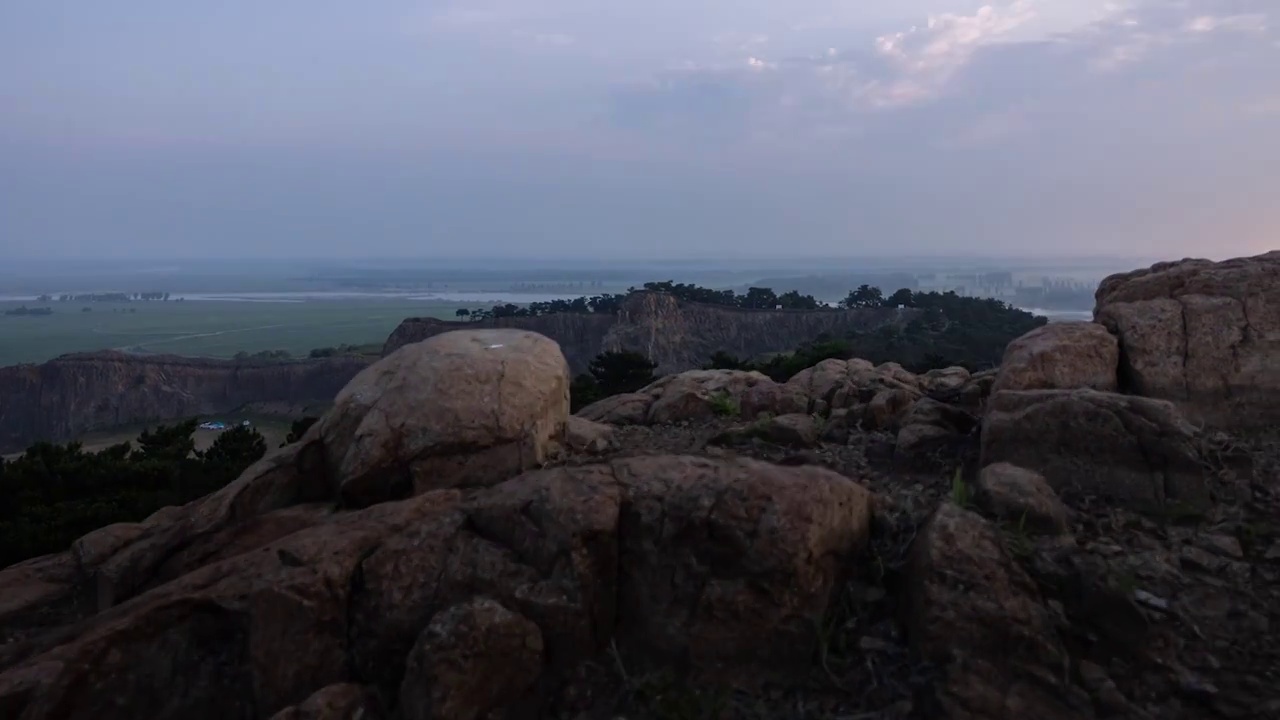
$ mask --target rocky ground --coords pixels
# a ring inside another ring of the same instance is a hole
[[[1010,518],[999,527],[1002,549],[1032,578],[1072,656],[1062,671],[1091,696],[1098,718],[1280,718],[1280,484],[1280,438],[1259,434],[1230,448],[1232,457],[1247,456],[1251,463],[1247,477],[1219,467],[1239,494],[1207,516],[1194,514],[1151,517],[1087,495],[1065,495],[1069,534],[1046,537]],[[876,516],[869,553],[853,566],[821,628],[818,654],[807,682],[747,694],[716,687],[687,687],[664,675],[633,677],[620,662],[597,667],[615,712],[625,717],[682,718],[932,718],[936,710],[920,703],[922,691],[938,680],[939,670],[914,656],[906,638],[905,576],[910,548],[932,511],[948,502],[997,518],[976,488],[977,437],[913,469],[894,464],[894,436],[889,433],[853,433],[845,442],[781,443],[758,438],[736,443],[731,437],[754,423],[723,417],[656,426],[621,426],[613,433],[614,445],[599,455],[578,455],[564,460],[568,465],[647,454],[698,454],[716,458],[739,455],[775,463],[822,465],[856,480],[876,493]]]
[[[748,424],[732,417],[656,426],[622,426],[614,432],[614,445],[598,456],[578,455],[564,460],[568,464],[590,463],[605,458],[658,454],[693,454],[716,458],[743,456],[780,464],[812,464],[827,467],[857,480],[876,493],[878,507],[868,556],[851,568],[824,622],[812,629],[820,644],[806,681],[749,692],[723,687],[690,686],[663,672],[637,677],[627,672],[621,658],[596,668],[603,688],[594,693],[607,698],[599,716],[642,718],[925,718],[913,700],[931,678],[931,667],[912,658],[900,623],[900,584],[911,540],[928,513],[952,493],[954,472],[942,470],[895,474],[891,464],[894,437],[886,433],[861,434],[847,442],[796,446],[757,439],[736,443],[725,437]]]

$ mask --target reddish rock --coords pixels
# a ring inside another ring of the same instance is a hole
[[[542,635],[537,625],[488,598],[476,598],[437,614],[419,636],[409,657],[406,671],[399,693],[399,715],[405,720],[476,720],[520,702],[530,691],[542,672],[543,652]]]
[[[1118,389],[1117,375],[1120,361],[1119,345],[1115,337],[1103,326],[1092,322],[1059,322],[1043,325],[1014,340],[1006,348],[992,392],[1008,390],[1073,389],[1087,388],[1111,392]]]
[[[1121,351],[1121,376],[1127,390],[1148,397],[1173,401],[1191,420],[1226,429],[1260,429],[1280,424],[1280,367],[1273,361],[1280,348],[1280,250],[1266,254],[1217,262],[1198,260],[1158,263],[1144,270],[1114,275],[1103,280],[1096,293],[1095,319],[1118,337]]]
[[[985,467],[980,472],[976,483],[977,499],[985,511],[997,519],[1027,533],[1051,535],[1068,533],[1069,511],[1043,477],[1037,473],[1006,463],[996,463]]]
[[[609,425],[592,421],[575,415],[567,418],[565,442],[567,448],[575,452],[590,454],[598,454],[607,450],[612,446],[614,429]]]
[[[564,436],[569,406],[569,371],[561,351],[553,341],[534,333],[512,330],[468,330],[434,336],[428,340],[403,347],[357,375],[336,397],[333,409],[318,422],[318,435],[324,447],[329,473],[344,504],[357,507],[436,489],[495,484],[545,462]]]
[[[1040,601],[1036,584],[1006,555],[996,529],[982,517],[946,502],[928,520],[913,542],[907,569],[907,630],[913,650],[920,659],[935,664],[941,673],[932,690],[926,717],[1001,720],[1012,718],[1042,718],[1046,720],[1077,720],[1094,717],[1087,694],[1064,683],[1069,665],[1068,654],[1058,638],[1053,618]]]
[[[983,466],[1004,461],[1041,474],[1057,493],[1075,492],[1100,496],[1136,509],[1157,511],[1174,504],[1204,510],[1212,501],[1196,440],[1198,431],[1186,422],[1173,404],[1164,401],[1088,390],[1001,391],[992,397],[983,421],[981,460]]]
[[[815,640],[814,631],[848,562],[868,541],[870,510],[868,492],[847,478],[815,467],[784,468],[747,460],[721,461],[675,456],[646,456],[603,464],[536,471],[464,498],[459,491],[438,491],[357,511],[290,517],[284,512],[264,513],[221,536],[235,551],[101,612],[0,674],[0,708],[21,720],[266,717],[290,708],[301,710],[317,691],[358,678],[394,698],[405,681],[406,661],[430,617],[486,597],[536,626],[543,642],[538,682],[558,676],[597,656],[616,636],[619,648],[637,662],[675,664],[695,677],[750,682],[807,670]],[[240,552],[297,521],[305,528]],[[201,513],[189,510],[171,517],[180,524]],[[454,697],[472,697],[465,683]],[[187,560],[216,556],[192,551]]]

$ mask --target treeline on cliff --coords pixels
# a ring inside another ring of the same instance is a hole
[[[666,292],[683,301],[750,309],[774,309],[780,307],[784,309],[815,310],[824,306],[813,297],[794,291],[778,294],[767,288],[749,288],[748,292],[740,294],[731,289],[717,290],[668,280],[659,282],[647,282],[640,288],[630,287],[626,293],[618,294],[605,293],[599,295],[530,303],[524,306],[509,303],[496,305],[489,309],[459,309],[456,314],[460,318],[475,320],[506,317],[531,317],[559,313],[616,313],[627,296],[635,292],[648,291]]]
[[[559,313],[616,313],[630,294],[643,291],[665,292],[683,301],[745,309],[813,310],[893,307],[950,309],[953,314],[984,314],[1000,309],[1018,312],[1006,303],[995,299],[961,296],[952,291],[940,292],[920,292],[902,288],[886,296],[880,288],[864,284],[851,291],[832,308],[813,297],[794,290],[779,294],[770,288],[752,287],[742,294],[730,289],[714,289],[669,281],[647,282],[640,288],[631,287],[623,294],[607,294],[529,303],[524,306],[509,303],[496,305],[489,309],[459,309],[456,317],[474,320],[507,317],[531,317]]]
[[[760,372],[781,383],[799,372],[826,359],[862,358],[874,363],[895,362],[912,372],[922,373],[932,369],[959,366],[976,372],[998,366],[1009,342],[1048,321],[994,299],[965,297],[952,293],[899,291],[885,299],[878,289],[863,286],[851,292],[842,303],[845,307],[907,307],[916,311],[906,323],[891,322],[866,332],[851,332],[841,337],[823,335],[791,351],[764,358],[738,358],[721,351],[708,358],[705,369],[733,369]],[[655,379],[656,364],[640,354],[632,352],[608,352],[595,357],[587,371],[573,380],[570,400],[575,411],[607,396],[636,391]]]
[[[135,444],[127,442],[96,452],[86,451],[80,443],[56,444],[37,442],[16,460],[0,461],[0,568],[39,555],[65,550],[75,539],[93,530],[117,522],[138,522],[164,506],[184,504],[223,487],[264,455],[267,449],[264,437],[251,427],[237,426],[222,432],[207,450],[196,451],[193,435],[198,423],[195,419],[170,426],[161,426],[143,433]]]

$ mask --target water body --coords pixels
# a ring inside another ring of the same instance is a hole
[[[444,303],[454,303],[462,305],[524,304],[582,297],[583,293],[563,294],[553,294],[473,291],[469,292],[368,292],[346,291],[298,291],[292,292],[189,293],[172,292],[170,302],[179,299],[189,302],[299,303],[313,301],[332,301],[353,300],[376,301],[414,301]],[[0,302],[37,302],[38,295],[0,295]],[[52,302],[57,302],[58,294],[54,294]]]
[[[582,294],[550,294],[478,291],[474,292],[404,292],[300,291],[292,292],[221,293],[172,294],[172,297],[181,297],[188,301],[225,302],[294,302],[348,300],[397,300],[484,305],[505,303],[526,304],[534,302],[547,302],[559,299],[575,299]]]
[[[1094,318],[1092,311],[1051,310],[1036,308],[1020,308],[1035,315],[1048,318],[1050,322],[1077,321],[1090,321]]]

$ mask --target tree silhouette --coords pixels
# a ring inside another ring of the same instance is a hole
[[[885,304],[890,307],[914,307],[914,302],[913,292],[910,289],[902,288],[896,291],[885,300]]]
[[[658,365],[642,354],[631,351],[604,352],[592,360],[589,366],[589,373],[596,382],[601,392],[607,395],[635,392],[654,381],[654,371]]]
[[[265,440],[257,430],[249,426],[239,425],[221,432],[209,448],[200,454],[200,460],[207,470],[217,473],[225,472],[229,468],[244,468],[259,460],[266,452],[267,448]]]
[[[880,307],[884,305],[884,301],[882,291],[878,288],[864,284],[852,291],[841,301],[840,306],[847,308],[869,308]]]
[[[301,419],[293,421],[290,431],[287,435],[285,440],[279,447],[298,442],[303,437],[310,427],[320,419],[314,416],[307,416]]]

